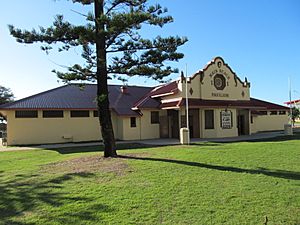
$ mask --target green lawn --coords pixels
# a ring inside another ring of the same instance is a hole
[[[112,159],[103,159],[98,151],[98,147],[91,147],[50,150],[37,150],[0,153],[0,224],[154,224],[228,224],[232,225],[251,224],[264,224],[266,215],[268,219],[267,225],[291,224],[300,225],[300,134],[293,137],[285,137],[263,141],[234,143],[205,143],[189,146],[176,146],[149,148],[136,145],[130,150],[121,150],[117,153],[124,157]]]

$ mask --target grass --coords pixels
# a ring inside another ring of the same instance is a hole
[[[98,147],[91,147],[10,152],[0,152],[0,224],[155,224],[269,224],[300,224],[300,133],[292,137],[284,137],[262,141],[231,143],[201,143],[189,146],[144,147],[139,145],[121,146],[122,150],[117,153],[123,157],[112,159],[103,159]],[[267,216],[268,222],[264,223]]]

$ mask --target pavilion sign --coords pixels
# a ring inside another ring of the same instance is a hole
[[[230,111],[225,110],[227,111],[221,111],[221,125],[222,129],[231,129],[232,127],[232,112]]]

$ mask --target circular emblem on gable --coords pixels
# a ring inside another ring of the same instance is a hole
[[[224,76],[220,74],[216,74],[214,77],[214,85],[217,90],[223,90],[225,88],[226,84],[226,80]]]

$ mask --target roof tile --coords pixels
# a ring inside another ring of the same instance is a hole
[[[23,109],[31,110],[36,109],[88,109],[90,110],[97,109],[96,103],[96,99],[97,87],[95,84],[87,84],[82,88],[75,84],[70,84],[46,91],[26,98],[24,98],[14,102],[5,104],[0,106],[0,109],[10,110]],[[137,101],[148,93],[154,88],[150,87],[129,86],[127,87],[128,91],[126,94],[121,92],[121,85],[109,85],[109,94],[110,108],[115,111],[118,115],[135,116],[139,115],[134,111],[132,109],[133,103]]]

